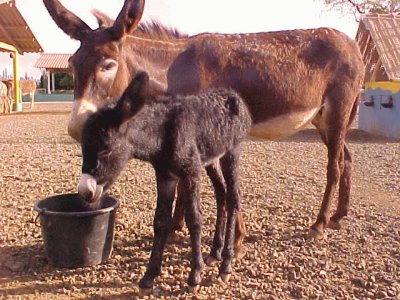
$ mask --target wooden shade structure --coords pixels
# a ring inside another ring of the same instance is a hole
[[[22,110],[22,104],[19,89],[18,66],[18,55],[28,52],[43,52],[42,48],[23,17],[16,6],[15,0],[0,0],[0,51],[5,52],[10,52],[13,59],[14,94],[14,98],[15,100],[13,110],[20,111]]]

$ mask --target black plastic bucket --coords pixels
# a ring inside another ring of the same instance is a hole
[[[64,194],[46,198],[35,203],[34,208],[39,214],[41,230],[46,254],[49,264],[57,267],[74,268],[94,265],[99,264],[109,258],[112,250],[116,212],[119,202],[117,199],[110,196],[103,196],[99,201],[96,209],[92,206],[87,205],[77,194]]]

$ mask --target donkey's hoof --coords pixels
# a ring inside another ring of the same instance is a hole
[[[323,239],[324,235],[323,233],[316,230],[312,228],[310,228],[307,238],[307,241],[319,240]]]
[[[188,289],[190,293],[195,294],[199,291],[200,287],[200,285],[196,285],[192,286],[189,286]]]
[[[238,247],[234,249],[234,257],[236,260],[240,260],[245,257],[245,256],[247,252],[247,251],[246,247],[242,246],[240,247]]]
[[[231,273],[221,273],[219,276],[221,281],[226,284],[227,283],[228,283],[231,277]]]
[[[213,266],[217,261],[218,263],[218,259],[210,255],[210,256],[207,257],[205,262],[207,266]]]
[[[139,286],[139,297],[151,296],[150,295],[152,294],[153,290],[153,288],[140,288]]]
[[[336,230],[340,230],[342,227],[340,223],[336,221],[330,220],[327,226],[327,228],[333,229]]]

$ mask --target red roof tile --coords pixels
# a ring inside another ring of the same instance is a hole
[[[73,55],[71,54],[58,54],[42,53],[38,60],[36,62],[34,66],[34,67],[38,68],[55,69],[69,69],[68,59]]]

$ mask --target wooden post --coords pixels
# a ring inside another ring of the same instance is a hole
[[[50,80],[51,72],[50,70],[47,70],[46,75],[46,82],[47,80],[46,89],[48,94],[51,94]]]
[[[51,73],[52,77],[52,92],[56,91],[55,90],[55,76],[54,72]]]
[[[375,82],[379,73],[380,69],[382,65],[381,59],[379,57],[377,61],[378,62],[376,62],[374,70],[370,80],[371,82]]]
[[[22,111],[22,104],[20,96],[19,82],[18,69],[18,55],[19,55],[18,51],[14,46],[7,44],[3,42],[0,42],[0,49],[2,49],[6,50],[10,52],[13,59],[13,68],[14,88],[14,98],[13,111]]]
[[[13,54],[13,64],[14,84],[14,96],[13,111],[21,112],[22,110],[22,101],[20,93],[19,81],[18,72],[18,51],[14,51]]]

